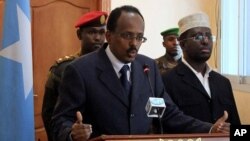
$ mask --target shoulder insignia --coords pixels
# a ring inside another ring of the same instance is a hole
[[[79,57],[79,55],[77,54],[73,55],[68,55],[60,58],[56,60],[54,64],[50,67],[50,71],[54,71],[53,70],[58,68],[58,67],[63,65],[65,63],[70,62]]]
[[[71,55],[69,56],[65,56],[61,58],[59,58],[56,62],[56,64],[61,64],[61,63],[74,60],[76,57],[77,56]]]

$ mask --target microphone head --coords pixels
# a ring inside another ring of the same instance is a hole
[[[163,98],[153,97],[149,97],[148,101],[145,107],[146,112],[148,117],[156,117],[161,118],[163,115],[165,111],[166,106],[165,103],[164,99]]]
[[[144,63],[143,68],[144,73],[148,73],[150,70],[148,65],[146,63],[145,65]]]

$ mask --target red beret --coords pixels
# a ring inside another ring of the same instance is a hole
[[[76,28],[86,26],[101,26],[106,24],[106,20],[108,15],[107,14],[106,12],[98,11],[91,11],[93,12],[89,12],[81,16],[78,20],[75,25]]]

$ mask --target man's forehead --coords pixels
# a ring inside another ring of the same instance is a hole
[[[196,27],[189,29],[187,32],[191,34],[205,32],[209,32],[210,34],[211,30],[211,29],[207,27]]]

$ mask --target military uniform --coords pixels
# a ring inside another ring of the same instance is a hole
[[[78,53],[77,55],[73,55],[62,57],[64,58],[59,58],[50,69],[48,79],[45,85],[45,90],[43,104],[42,112],[42,116],[44,124],[47,134],[51,134],[53,132],[48,130],[50,130],[50,123],[52,115],[58,96],[58,89],[61,82],[61,80],[63,72],[67,65],[80,56],[79,55]],[[48,135],[49,141],[51,141],[51,135]]]
[[[181,57],[182,55],[181,50],[179,47],[179,51],[178,55],[174,56],[175,57],[170,56],[167,52],[162,56],[156,59],[156,62],[158,66],[160,73],[162,74],[167,72],[174,67],[180,62],[181,62]],[[179,33],[179,28],[171,28],[166,30],[165,30],[161,32],[162,37],[163,35],[163,40],[165,40],[164,38],[167,36],[172,35],[176,35],[174,36],[179,37],[178,31]],[[177,61],[173,62],[173,59]],[[167,48],[166,49],[167,51]]]
[[[171,58],[172,57],[167,54],[163,55],[165,56],[161,56],[161,57],[156,59],[156,62],[158,66],[160,73],[162,74],[167,72],[174,67],[180,62],[181,62],[181,57],[176,63],[172,63],[169,61]]]
[[[53,132],[50,124],[52,117],[55,105],[56,105],[59,94],[59,85],[60,85],[63,73],[67,65],[80,56],[83,55],[87,54],[89,52],[83,52],[84,48],[90,48],[90,46],[81,46],[81,50],[78,54],[74,55],[66,56],[62,58],[59,58],[55,63],[50,69],[48,79],[45,85],[45,91],[43,99],[42,112],[42,116],[44,124],[48,138],[48,141],[53,141]],[[85,14],[80,17],[76,22],[75,27],[78,28],[77,33],[82,34],[81,28],[106,26],[107,13],[102,11],[93,11]],[[81,41],[85,39],[82,39],[78,37]],[[104,37],[103,40],[105,39]]]

